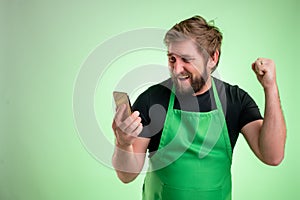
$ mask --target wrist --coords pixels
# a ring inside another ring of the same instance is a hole
[[[276,83],[263,87],[265,92],[266,93],[278,93],[278,88]]]
[[[116,141],[116,145],[115,143],[116,147],[117,148],[120,150],[127,151],[132,151],[132,144],[120,143],[117,139]]]

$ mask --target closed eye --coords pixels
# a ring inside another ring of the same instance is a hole
[[[191,60],[186,58],[182,58],[182,61],[186,63],[190,63]]]

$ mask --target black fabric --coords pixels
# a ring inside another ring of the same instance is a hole
[[[138,137],[144,137],[151,138],[148,148],[150,153],[156,151],[158,148],[168,106],[172,87],[172,83],[171,79],[167,79],[167,80],[159,84],[152,86],[140,95],[132,106],[133,110],[139,111],[142,119],[142,123],[144,127],[142,132]],[[243,90],[237,86],[233,86],[218,79],[214,78],[217,90],[225,117],[232,148],[233,150],[242,127],[248,123],[262,118],[258,107],[252,98]],[[179,109],[192,112],[208,112],[217,108],[216,106],[212,89],[211,87],[208,91],[195,97],[191,95],[177,95],[174,104],[174,109]]]

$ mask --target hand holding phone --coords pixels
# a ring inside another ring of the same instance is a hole
[[[127,93],[115,91],[114,90],[113,95],[116,106],[117,107],[118,107],[124,104],[126,105],[126,109],[124,111],[123,109],[117,110],[113,121],[112,128],[114,132],[116,139],[116,144],[119,148],[123,148],[126,149],[131,145],[132,145],[137,138],[137,137],[141,132],[143,128],[143,126],[141,122],[141,118],[139,117],[139,113],[138,111],[132,112],[130,101],[128,96]]]

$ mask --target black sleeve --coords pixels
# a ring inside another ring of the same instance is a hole
[[[140,112],[140,116],[142,120],[143,128],[142,132],[139,135],[139,137],[151,138],[151,140],[156,137],[160,134],[163,127],[164,120],[165,114],[165,108],[159,107],[155,104],[152,101],[150,97],[152,96],[151,94],[151,90],[149,89],[143,93],[139,96],[133,105],[132,108],[133,111],[138,111]],[[161,112],[163,109],[164,113]]]
[[[239,93],[240,93],[241,106],[241,110],[239,118],[239,130],[240,130],[247,124],[251,122],[259,119],[263,119],[259,110],[258,106],[248,93],[241,89],[240,89]]]
[[[131,108],[135,111],[139,111],[141,119],[142,119],[143,129],[139,136],[142,137],[151,138],[151,139],[160,137],[161,132],[163,128],[166,115],[166,112],[169,100],[170,92],[164,85],[164,81],[163,83],[153,86],[149,88],[139,96]]]
[[[134,111],[138,111],[140,112],[140,116],[142,120],[141,123],[143,124],[143,128],[142,132],[138,135],[138,137],[149,138],[151,139],[149,143],[148,147],[150,154],[153,152],[157,151],[160,142],[161,132],[162,131],[153,131],[151,127],[151,118],[149,112],[149,110],[151,107],[152,102],[150,100],[151,94],[148,89],[140,95],[132,106],[132,110]],[[152,119],[152,124],[154,124],[153,121]],[[162,120],[160,119],[159,119],[157,120]]]
[[[132,110],[135,111],[139,111],[141,119],[142,119],[141,123],[142,123],[144,127],[148,125],[150,123],[149,110],[150,104],[149,99],[149,95],[147,91],[146,89],[146,91],[139,95],[138,97],[132,106]],[[147,137],[143,132],[138,136],[141,137]]]

